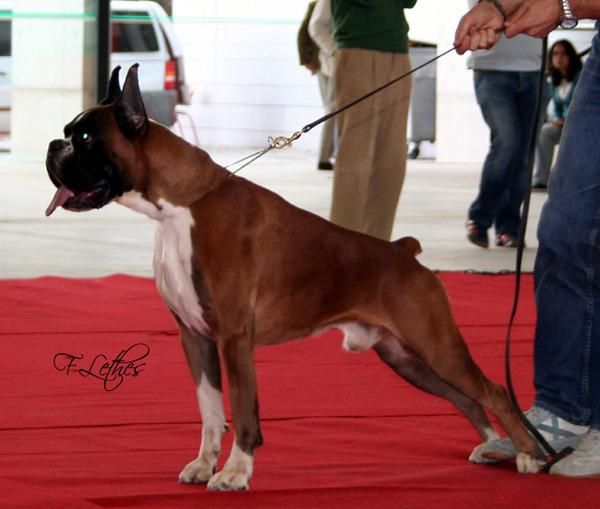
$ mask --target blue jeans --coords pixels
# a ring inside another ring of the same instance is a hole
[[[531,182],[535,185],[547,185],[551,169],[554,153],[555,146],[559,144],[562,131],[562,126],[557,125],[553,122],[548,122],[543,125],[539,134],[536,150],[535,165],[535,171]]]
[[[490,129],[491,143],[483,167],[478,195],[469,208],[468,217],[486,229],[494,225],[497,233],[508,233],[514,236],[518,236],[520,225],[520,211],[527,185],[529,142],[534,122],[537,93],[540,76],[540,72],[487,71],[475,70],[474,79],[476,97],[485,121]]]
[[[549,179],[549,197],[542,210],[538,230],[539,247],[534,270],[538,315],[536,329],[534,353],[536,404],[576,424],[600,427],[600,39],[597,33],[593,41],[592,51],[585,64],[570,107],[569,115],[562,133],[558,158]]]

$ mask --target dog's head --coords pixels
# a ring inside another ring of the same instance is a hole
[[[47,149],[46,166],[49,177],[58,189],[45,213],[49,216],[56,208],[61,207],[73,211],[83,211],[102,207],[114,199],[133,188],[136,144],[144,135],[148,127],[148,120],[139,87],[136,65],[130,67],[122,91],[119,84],[119,67],[114,69],[109,82],[107,94],[100,104],[81,113],[64,127],[64,138],[51,141]]]

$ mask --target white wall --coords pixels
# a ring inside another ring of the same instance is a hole
[[[267,137],[290,134],[323,113],[316,78],[299,65],[296,46],[296,34],[307,3],[302,0],[288,0],[281,2],[266,0],[203,0],[199,2],[175,0],[173,12],[178,34],[184,47],[187,78],[195,92],[191,111],[196,121],[201,141],[205,145],[266,145]],[[307,147],[317,147],[319,134],[316,129],[297,143]]]
[[[86,32],[95,28],[84,21],[84,12],[95,12],[95,7],[90,0],[22,0],[15,2],[12,35],[13,39],[11,152],[16,158],[40,160],[44,158],[48,141],[61,135],[65,123],[95,100],[95,78],[85,72],[87,59],[94,58],[94,47],[85,47]],[[60,13],[70,13],[71,17],[61,18]]]
[[[290,133],[323,114],[316,81],[305,68],[299,66],[296,45],[296,34],[308,0],[288,0],[284,2],[269,0],[205,0],[199,1],[173,0],[173,13],[178,33],[184,46],[187,78],[196,92],[191,110],[199,130],[201,142],[205,145],[264,145],[268,136]],[[437,63],[437,129],[436,152],[439,161],[481,161],[487,148],[488,132],[474,99],[471,72],[465,69],[465,58],[451,53]],[[407,11],[412,39],[437,43],[439,52],[451,47],[456,24],[467,7],[467,0],[419,0],[414,9]],[[320,133],[316,129],[296,143],[307,148],[317,148]]]

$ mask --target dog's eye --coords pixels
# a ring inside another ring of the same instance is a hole
[[[88,133],[86,132],[84,132],[79,135],[79,140],[84,144],[88,144],[92,142],[94,138]]]

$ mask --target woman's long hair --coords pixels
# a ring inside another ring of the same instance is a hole
[[[562,39],[555,42],[551,47],[547,55],[547,65],[548,73],[554,86],[558,86],[563,78],[562,74],[557,68],[552,65],[552,56],[554,49],[557,45],[562,45],[566,52],[569,58],[569,63],[566,75],[564,77],[567,81],[572,82],[582,68],[582,61],[572,43],[566,39]]]

